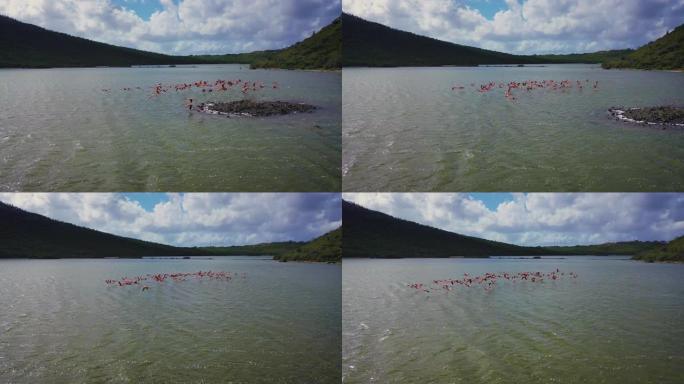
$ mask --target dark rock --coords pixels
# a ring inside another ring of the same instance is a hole
[[[608,110],[611,116],[618,120],[641,125],[657,125],[677,127],[684,127],[684,108],[669,106],[660,106],[658,107],[630,108],[614,107]]]
[[[234,115],[250,116],[257,117],[279,115],[285,115],[293,113],[308,113],[313,112],[316,108],[315,106],[301,103],[293,103],[281,101],[262,101],[240,100],[239,101],[212,103],[206,103],[202,111],[211,113],[225,114],[229,116]]]
[[[659,107],[635,108],[625,110],[624,114],[626,117],[634,120],[654,123],[669,124],[684,124],[684,109],[675,107],[665,106]]]

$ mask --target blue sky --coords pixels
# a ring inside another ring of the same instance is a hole
[[[244,193],[206,193],[169,194],[147,193],[143,194],[91,193],[0,193],[0,200],[30,211],[63,221],[114,234],[168,244],[185,246],[222,245],[239,245],[278,241],[307,241],[339,227],[341,223],[341,194],[331,193],[282,193],[278,194]]]
[[[670,193],[437,193],[344,193],[343,197],[366,207],[409,220],[458,233],[522,245],[559,245],[592,244],[614,241],[647,240],[669,240],[684,234],[684,194]],[[336,193],[288,193],[270,194],[248,193],[129,194],[89,193],[0,193],[0,200],[30,211],[63,221],[115,234],[175,245],[232,245],[291,240],[310,240],[341,225],[341,195]]]
[[[157,0],[112,0],[112,3],[115,5],[133,10],[136,14],[145,20],[149,20],[150,16],[155,12],[164,10],[162,4]]]
[[[522,245],[560,245],[593,244],[617,241],[646,240],[669,240],[684,234],[684,194],[650,193],[536,193],[522,194],[494,193],[490,194],[432,193],[344,193],[343,197],[360,205],[401,218],[462,234]]]
[[[345,12],[399,29],[455,43],[518,54],[563,53],[577,53],[611,49],[637,48],[661,36],[684,22],[684,0],[344,0],[343,7]]]
[[[470,193],[469,195],[474,199],[482,201],[486,207],[490,210],[496,210],[501,203],[514,200],[513,194],[509,193]]]
[[[169,54],[224,54],[285,47],[303,39],[328,24],[344,10],[355,15],[400,29],[456,43],[518,54],[587,52],[609,49],[636,48],[663,35],[684,22],[684,0],[372,0],[97,0],[1,0],[0,13],[46,28],[98,41]]]
[[[156,204],[165,202],[169,201],[169,195],[162,193],[124,193],[121,195],[132,201],[138,202],[145,210],[151,212]]]
[[[469,7],[476,9],[485,17],[491,20],[497,12],[502,11],[507,9],[506,1],[502,0],[467,0],[462,2]]]
[[[248,52],[258,50],[284,48],[302,40],[327,25],[341,14],[341,0],[96,0],[1,0],[0,13],[45,28],[101,42],[169,54],[218,54]]]

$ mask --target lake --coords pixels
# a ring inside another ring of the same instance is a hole
[[[569,257],[565,259],[411,259],[391,260],[343,259],[343,382],[350,383],[679,383],[684,382],[684,299],[684,264],[650,264],[623,259],[588,257]],[[419,282],[431,285],[433,280],[494,273],[533,271],[548,273],[557,269],[564,273],[575,272],[578,278],[563,278],[540,283],[501,281],[488,291],[477,285],[470,288],[459,286],[450,291],[439,289],[427,293],[407,286]]]
[[[340,378],[341,340],[341,266],[307,263],[282,263],[259,257],[216,257],[212,260],[145,259],[139,260],[1,260],[0,266],[0,382],[25,383],[49,382],[60,383],[88,383],[99,382],[122,383],[156,382],[165,383],[338,383]],[[229,271],[236,275],[232,280],[190,279],[184,281],[144,282],[151,288],[143,291],[140,286],[108,287],[104,280],[160,273],[195,272],[201,271]]]
[[[0,191],[189,191],[339,191],[341,184],[341,74],[330,72],[267,70],[249,70],[245,65],[200,65],[174,68],[104,68],[13,70],[0,70]],[[219,79],[263,82],[266,87],[250,94],[254,100],[278,100],[309,103],[319,107],[314,113],[260,118],[229,118],[189,112],[184,108],[185,98],[194,98],[196,102],[237,100],[243,98],[239,89],[218,93],[202,93],[199,88],[152,97],[152,87],[159,83],[166,85],[204,81],[212,83]]]
[[[613,106],[649,106],[667,104],[683,104],[684,73],[656,71],[604,70],[595,65],[550,65],[545,67],[401,68],[348,68],[343,73],[343,190],[348,191],[561,191],[565,192],[580,191],[679,191],[684,189],[684,129],[663,129],[628,124],[610,119],[607,110]],[[554,91],[549,89],[513,90],[516,100],[507,100],[497,83],[522,82],[527,80],[571,80],[574,88]],[[496,81],[497,87],[488,93],[478,93],[479,85]],[[577,80],[582,80],[583,90],[579,91],[575,85]],[[463,90],[451,90],[455,85],[464,86]],[[593,90],[594,81],[599,81],[598,87]]]

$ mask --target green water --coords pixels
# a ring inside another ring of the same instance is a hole
[[[388,260],[365,260],[345,259],[343,265],[343,383],[353,383],[684,383],[684,300],[684,265],[650,264],[627,260],[587,257],[571,257],[564,260],[420,259]],[[464,273],[479,275],[489,272],[496,273],[530,271],[550,272],[556,269],[578,273],[578,278],[536,283],[499,282],[491,292],[478,287],[426,293],[406,286],[417,282],[430,283],[435,279],[462,278]]]
[[[297,71],[252,70],[236,65],[205,65],[193,67],[163,68],[103,68],[24,70],[0,70],[0,191],[188,191],[339,191],[341,184],[341,74]],[[167,84],[186,83],[204,80],[212,82],[218,79],[260,81],[268,86],[252,96],[257,99],[302,102],[320,106],[315,113],[262,118],[228,118],[187,112],[183,107],[185,98],[192,97],[199,101],[227,101],[243,98],[239,91],[209,94],[198,91],[174,92],[150,99],[151,87],[159,83]],[[279,82],[278,90],[271,87],[272,82]],[[132,86],[132,91],[120,90]]]
[[[340,265],[281,263],[262,258],[218,257],[213,260],[60,260],[50,261],[0,260],[0,383],[141,383],[338,383],[340,378],[341,324],[341,269]],[[200,270],[229,271],[242,275],[230,281],[192,280],[181,282],[147,283],[151,288],[143,292],[139,286],[107,287],[103,280],[150,273],[195,272]]]
[[[684,129],[664,130],[625,124],[610,119],[606,110],[612,106],[646,106],[668,104],[684,105],[684,73],[604,70],[592,65],[551,65],[546,67],[504,68],[393,68],[376,69],[352,68],[343,70],[343,190],[348,191],[540,191],[585,192],[602,191],[681,191],[684,187]],[[469,85],[531,80],[581,80],[600,81],[596,90],[586,84],[582,91],[515,90],[516,101],[504,99],[504,88],[481,94]],[[467,88],[461,91],[451,91],[456,83]]]

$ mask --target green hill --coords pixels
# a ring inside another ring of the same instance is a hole
[[[441,258],[453,256],[472,257],[531,255],[544,255],[549,253],[540,248],[524,247],[466,236],[396,218],[386,214],[370,210],[355,204],[343,201],[343,219],[344,239],[342,252],[344,257],[397,258],[411,257],[418,258],[424,258],[428,257]]]
[[[274,259],[282,261],[311,261],[335,263],[341,261],[342,245],[342,229],[341,227],[317,238],[285,254],[274,256]]]
[[[342,50],[342,29],[340,17],[330,24],[306,39],[263,59],[257,60],[252,64],[252,68],[273,68],[296,69],[319,69],[332,70],[341,68]]]
[[[632,259],[636,260],[640,260],[648,262],[684,262],[684,236],[681,236],[665,244],[661,244],[653,249],[645,251],[635,255]]]
[[[684,23],[664,36],[639,48],[639,49],[620,59],[605,62],[601,65],[606,69],[615,68],[627,68],[640,69],[663,70],[684,70]]]
[[[310,243],[290,241],[226,247],[177,247],[114,235],[59,221],[0,202],[0,259],[5,258],[102,258],[107,257],[136,258],[148,256],[229,256],[233,255],[256,256],[277,256],[288,254],[306,246]]]
[[[345,67],[361,66],[376,67],[411,66],[474,66],[484,64],[529,64],[542,63],[541,59],[529,56],[519,56],[451,43],[398,30],[351,15],[343,13],[342,18],[344,56],[342,62]]]

